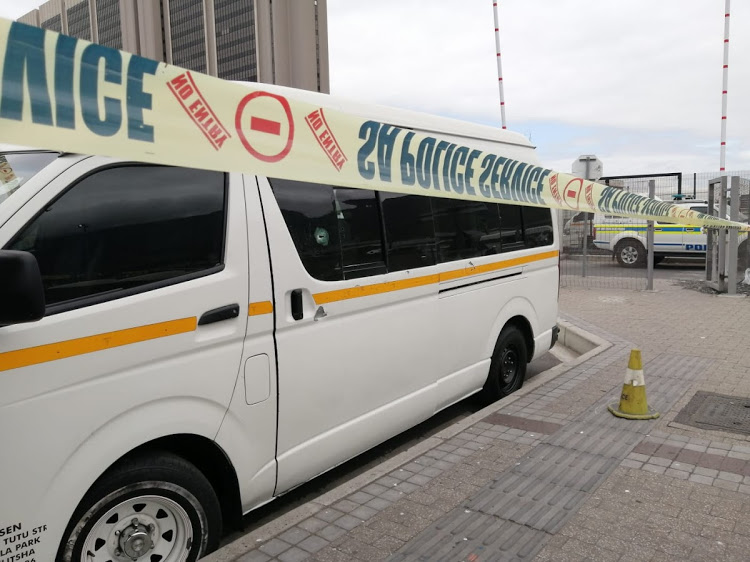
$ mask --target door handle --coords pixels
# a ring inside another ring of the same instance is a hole
[[[296,289],[291,291],[291,312],[292,318],[296,321],[303,319],[303,306],[302,289]]]
[[[199,326],[236,318],[239,316],[240,308],[238,304],[231,304],[208,311],[202,314],[198,322]]]

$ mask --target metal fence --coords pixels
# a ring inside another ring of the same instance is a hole
[[[561,283],[563,287],[594,287],[642,290],[647,289],[646,222],[570,211],[560,211],[562,249],[561,260]],[[653,181],[655,197],[662,200],[697,199],[707,200],[709,181],[719,176],[716,172],[690,173],[669,172],[671,173],[601,177],[600,182],[645,196],[649,194],[649,183]],[[705,267],[705,256],[660,259],[657,255],[654,265],[657,277],[676,276],[686,273],[693,275]],[[741,222],[747,222],[750,214],[750,171],[728,172],[740,178],[740,202]],[[683,231],[678,228],[656,224],[657,251],[671,244],[682,245]],[[748,243],[740,248],[738,264],[742,278],[750,260]],[[623,230],[638,232],[638,239],[622,240]]]

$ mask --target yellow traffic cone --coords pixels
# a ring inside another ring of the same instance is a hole
[[[608,406],[609,411],[615,416],[628,419],[643,420],[658,418],[660,414],[650,409],[647,404],[645,383],[642,365],[641,353],[639,349],[632,349],[631,352],[620,399],[619,406],[613,403]]]

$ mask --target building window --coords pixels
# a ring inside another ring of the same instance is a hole
[[[215,0],[214,4],[218,78],[230,80],[257,81],[257,62],[254,5],[253,0]]]
[[[85,0],[67,9],[68,29],[68,35],[86,40],[91,40],[91,25],[88,1]]]
[[[105,46],[117,49],[122,49],[122,39],[121,18],[119,0],[96,0],[96,5],[98,36],[98,43]]]
[[[203,4],[202,0],[170,0],[169,5],[170,30],[172,57],[172,64],[199,72],[205,73],[207,69]]]
[[[48,30],[53,31],[60,33],[62,32],[61,18],[60,14],[57,14],[52,17],[45,20],[41,23],[41,27]]]

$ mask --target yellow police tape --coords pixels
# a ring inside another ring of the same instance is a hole
[[[71,152],[103,155],[155,163],[237,172],[392,192],[595,212],[694,225],[749,229],[745,226],[544,168],[481,149],[469,138],[462,144],[347,113],[332,105],[312,104],[293,90],[230,82],[27,25],[0,19],[0,142]]]

